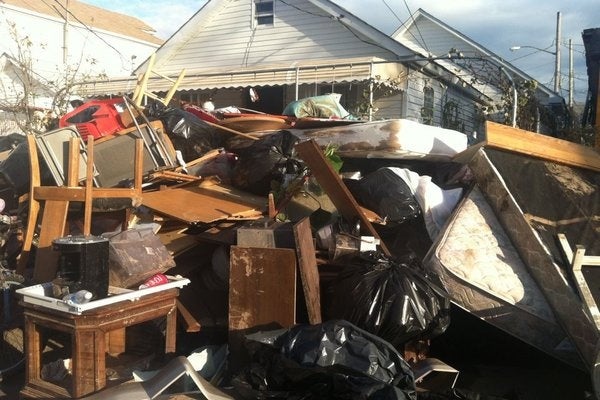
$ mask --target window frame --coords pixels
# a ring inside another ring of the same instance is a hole
[[[252,7],[252,24],[253,28],[262,27],[270,27],[274,26],[275,18],[275,0],[253,0]],[[260,4],[265,5],[271,4],[270,10],[259,10]],[[260,23],[261,19],[267,19],[267,22],[261,22]]]

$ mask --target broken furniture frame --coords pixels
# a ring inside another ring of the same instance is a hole
[[[42,201],[43,211],[40,223],[38,243],[33,274],[33,280],[39,283],[51,281],[56,275],[58,254],[52,250],[52,240],[65,235],[68,210],[70,202],[84,202],[84,216],[83,235],[89,235],[91,228],[92,202],[94,198],[129,198],[137,202],[141,201],[142,171],[142,140],[137,138],[136,143],[134,162],[134,183],[133,188],[93,188],[94,163],[93,159],[94,143],[93,137],[88,138],[85,186],[78,186],[80,148],[78,139],[72,138],[69,143],[69,154],[67,172],[66,186],[41,186],[39,162],[35,138],[32,134],[27,136],[30,160],[30,185],[28,217],[25,232],[23,247],[17,268],[17,273],[24,274],[30,254]]]
[[[156,100],[167,106],[178,88],[185,75],[185,69],[182,70],[176,80],[161,74],[153,70],[155,61],[156,53],[153,53],[148,60],[148,66],[145,72],[138,77],[137,83],[132,99],[137,106],[141,106],[145,96]],[[148,82],[150,78],[153,74],[159,77],[167,80],[173,84],[163,99],[152,93],[147,90]]]
[[[587,308],[594,323],[597,329],[600,331],[600,311],[582,271],[582,266],[600,266],[600,256],[591,256],[585,255],[586,250],[584,246],[578,245],[575,246],[575,250],[573,251],[567,239],[565,234],[559,233],[557,236],[565,256],[567,260],[570,264],[572,273],[576,283],[578,292]]]
[[[26,350],[26,383],[21,393],[22,397],[37,398],[78,398],[102,389],[106,386],[106,335],[114,331],[123,331],[125,328],[162,317],[166,317],[165,354],[174,353],[176,349],[176,303],[179,292],[178,287],[145,295],[134,301],[128,300],[83,312],[78,315],[26,302],[20,302],[24,309],[24,338]],[[70,389],[64,383],[56,384],[41,379],[42,355],[43,349],[41,337],[41,327],[71,334],[72,360],[72,373]]]
[[[123,98],[125,106],[138,132],[139,133],[153,158],[153,160],[156,165],[161,165],[156,158],[160,158],[165,166],[171,167],[175,166],[175,162],[169,153],[169,150],[165,144],[154,129],[153,125],[146,116],[141,108],[132,100],[129,97],[125,96]],[[147,129],[142,129],[136,118],[136,114],[141,116]]]

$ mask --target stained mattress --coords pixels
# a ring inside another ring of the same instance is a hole
[[[417,159],[426,158],[430,160],[449,160],[453,156],[467,148],[467,138],[465,134],[457,131],[422,124],[406,119],[389,120],[368,122],[336,127],[306,130],[295,129],[289,130],[302,140],[314,139],[320,146],[335,145],[340,156],[352,158]]]
[[[445,285],[454,303],[474,315],[543,351],[561,360],[579,368],[583,368],[581,360],[568,336],[561,327],[538,285],[531,276],[526,266],[479,187],[475,186],[464,198],[457,207],[442,233],[425,258],[424,265],[429,271],[435,273]]]

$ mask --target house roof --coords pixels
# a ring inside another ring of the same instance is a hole
[[[405,57],[410,54],[414,54],[407,47],[383,33],[330,0],[306,0],[311,4],[315,6],[332,21],[336,21],[349,30],[357,37],[356,33],[361,35],[374,45],[399,57]],[[213,19],[218,17],[228,3],[228,0],[209,0],[156,51],[156,63],[153,69],[161,71],[168,62],[173,54],[179,52],[193,39],[196,34],[204,29]],[[138,74],[146,70],[148,59],[138,66],[134,73]],[[292,4],[292,8],[298,8]],[[286,1],[282,3],[289,5]]]
[[[452,59],[432,60],[437,64],[446,69],[454,72],[454,74],[481,92],[489,96],[500,86],[498,81],[502,76],[498,70],[490,71],[490,67],[502,69],[516,78],[529,81],[535,79],[530,76],[480,44],[421,9],[419,9],[409,17],[408,23],[404,24],[393,33],[392,37],[407,47],[421,55],[435,57],[446,56],[453,49],[456,57]],[[559,98],[554,91],[539,83],[538,91],[545,96],[552,99]],[[488,72],[486,81],[476,78],[477,71],[483,73]],[[437,36],[441,31],[446,40],[442,40]],[[429,30],[422,27],[427,24],[434,29]]]
[[[148,91],[168,91],[172,83],[159,76],[176,77],[185,68],[185,76],[179,86],[179,90],[294,84],[300,83],[343,82],[363,81],[382,72],[399,71],[405,67],[393,61],[405,61],[416,53],[329,0],[305,0],[301,3],[281,0],[281,6],[287,10],[278,15],[287,19],[280,25],[289,28],[282,34],[288,41],[284,44],[272,35],[258,45],[258,62],[241,63],[245,51],[249,55],[255,32],[237,19],[227,21],[228,26],[222,26],[223,15],[231,9],[239,16],[250,17],[250,2],[240,2],[228,0],[209,0],[157,50],[152,71],[156,73],[148,83]],[[135,88],[136,80],[130,76],[106,81],[89,82],[80,87],[87,96],[130,92]],[[323,31],[337,35],[344,35],[346,54],[335,53],[343,45],[329,37],[322,44]],[[133,73],[138,75],[146,71],[149,60],[145,60]],[[316,56],[310,51],[321,46],[334,52],[323,51]],[[225,54],[235,54],[224,62],[215,60]],[[289,35],[299,38],[296,42],[289,43]],[[298,13],[305,14],[301,22],[296,19]],[[282,46],[289,56],[281,57]],[[202,33],[212,29],[213,35]],[[294,30],[301,25],[305,30]],[[388,59],[392,64],[383,64]],[[275,49],[265,52],[264,48]],[[243,41],[243,48],[238,47]]]
[[[160,44],[164,41],[153,35],[154,29],[139,19],[126,15],[104,9],[76,0],[54,0],[50,1],[30,0],[0,0],[0,5],[8,6],[14,8],[18,8],[64,20],[68,2],[68,14],[69,20],[73,23],[78,22],[83,25],[118,34],[154,44]]]

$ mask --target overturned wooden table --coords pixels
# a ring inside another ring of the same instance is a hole
[[[112,331],[118,331],[130,326],[166,316],[165,353],[174,353],[176,344],[176,302],[180,288],[171,286],[162,290],[155,289],[138,297],[134,297],[95,308],[91,308],[78,314],[61,310],[30,302],[31,297],[25,296],[23,301],[26,355],[26,376],[25,385],[20,395],[25,398],[78,398],[102,389],[106,386],[106,335]],[[40,336],[42,327],[71,334],[72,360],[72,372],[71,387],[63,387],[41,378],[42,341]]]

